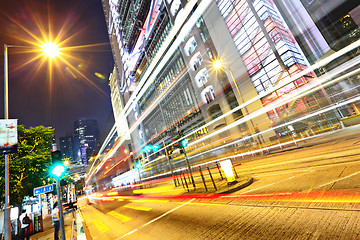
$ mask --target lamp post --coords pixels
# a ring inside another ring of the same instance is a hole
[[[60,228],[61,236],[61,240],[65,240],[65,229],[62,204],[62,199],[60,181],[61,175],[64,173],[65,169],[66,168],[62,165],[58,165],[53,169],[52,173],[56,178],[56,183],[58,202],[59,210]]]
[[[213,64],[213,67],[217,70],[221,69],[222,68],[226,68],[228,69],[231,76],[233,82],[236,88],[239,95],[240,99],[242,102],[243,104],[244,102],[244,101],[242,97],[242,95],[239,89],[235,79],[231,70],[230,67],[223,65],[221,61],[220,60],[216,60]],[[248,112],[246,106],[244,108],[244,115],[248,115]]]
[[[4,239],[11,240],[11,234],[10,203],[10,199],[9,176],[9,158],[8,154],[5,154],[5,193],[5,201],[4,224]],[[10,45],[4,44],[4,117],[6,120],[9,119],[9,111],[8,94],[9,96],[8,87],[9,83],[8,82],[8,47],[34,48],[30,46],[20,46]],[[59,50],[56,43],[51,42],[47,42],[42,45],[42,50],[44,55],[50,58],[52,58],[59,55]]]
[[[11,239],[11,234],[10,213],[10,199],[9,178],[9,161],[8,154],[5,154],[5,206],[4,221],[5,229],[4,233],[5,239]],[[8,45],[4,43],[4,117],[5,119],[9,119],[8,110]]]
[[[237,90],[239,96],[242,103],[244,103],[244,101],[242,97],[242,95],[239,89],[235,79],[231,70],[230,67],[223,65],[221,61],[220,60],[216,60],[213,64],[214,69],[217,70],[227,68],[231,76],[233,82]],[[247,116],[249,114],[246,106],[243,107],[244,111],[244,115]],[[253,129],[255,132],[255,128],[256,129],[252,120],[251,118],[250,121],[250,122]],[[260,139],[259,137],[259,142],[261,143]]]

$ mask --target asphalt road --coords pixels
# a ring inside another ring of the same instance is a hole
[[[252,158],[238,160],[240,164],[236,169],[239,174],[253,177],[254,181],[251,185],[232,194],[222,195],[207,195],[202,199],[189,195],[180,199],[173,196],[157,198],[147,196],[126,198],[120,197],[97,202],[99,204],[87,205],[85,201],[79,203],[86,228],[92,239],[251,239],[360,239],[359,229],[360,225],[360,183],[360,142],[359,127],[353,127],[299,144],[299,148],[288,148]]]
[[[256,160],[252,159],[244,160],[237,170],[242,174],[252,175],[255,181],[252,185],[236,193],[236,194],[270,192],[304,191],[325,190],[354,189],[360,189],[360,128],[357,126],[345,130],[334,132],[316,139],[311,140],[307,142],[300,142],[298,148],[283,149],[283,151],[263,156],[258,156]]]

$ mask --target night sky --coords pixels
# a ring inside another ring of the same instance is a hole
[[[113,60],[101,0],[16,0],[8,1],[2,0],[0,7],[0,37],[1,49],[5,43],[10,45],[31,46],[45,40],[45,36],[52,34],[52,41],[56,36],[61,44],[61,61],[58,57],[50,65],[48,60],[44,61],[44,57],[36,58],[40,54],[33,48],[9,48],[9,114],[11,119],[18,119],[18,123],[26,127],[42,125],[55,127],[56,139],[69,133],[73,133],[75,120],[79,118],[94,118],[98,120],[103,139],[113,124],[113,115],[111,105],[108,79],[113,67]],[[4,118],[3,82],[4,76],[3,70],[4,56],[1,50],[0,70],[1,74],[0,93],[0,117]]]

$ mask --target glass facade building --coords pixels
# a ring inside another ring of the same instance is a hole
[[[116,142],[110,145],[105,141],[96,163],[89,172],[87,182],[101,180],[117,186],[111,179],[120,179],[126,184],[126,178],[121,176],[124,161],[128,163],[130,171],[140,163],[142,176],[147,179],[184,168],[186,159],[194,166],[229,156],[235,159],[254,149],[266,148],[278,143],[343,127],[342,119],[359,114],[359,102],[354,100],[359,93],[358,86],[359,77],[355,70],[358,65],[360,12],[359,4],[351,0],[331,1],[313,0],[168,0],[134,1],[102,0],[115,62],[114,71],[110,80],[116,125],[112,134],[118,134]],[[189,145],[185,148],[186,156],[172,145],[181,138],[189,139]],[[117,161],[106,161],[115,157]],[[215,62],[222,63],[216,67]]]

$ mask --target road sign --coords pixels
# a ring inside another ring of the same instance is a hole
[[[34,196],[49,192],[53,191],[53,185],[51,184],[49,185],[43,186],[35,188],[34,188],[33,192],[34,190]]]

